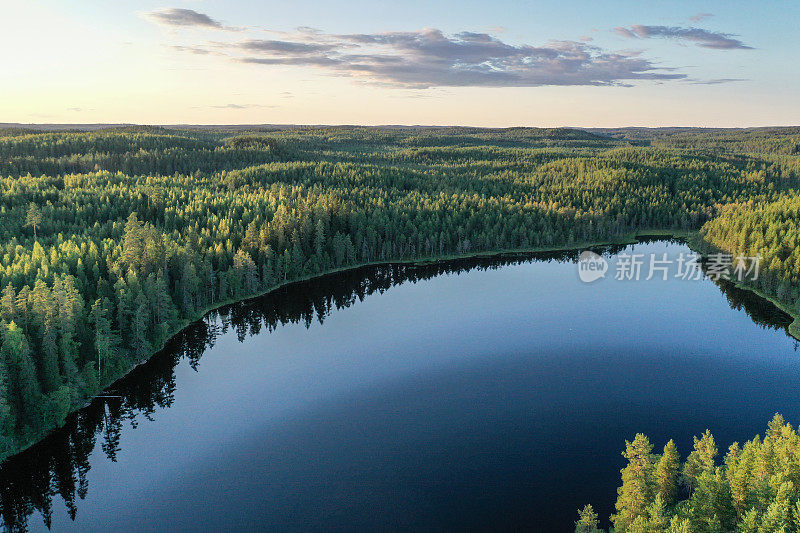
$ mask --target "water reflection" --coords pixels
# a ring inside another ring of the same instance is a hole
[[[98,446],[109,460],[114,461],[119,451],[122,431],[128,425],[135,428],[142,417],[152,421],[155,412],[172,406],[176,386],[175,367],[184,359],[197,371],[205,351],[213,346],[220,335],[233,330],[240,340],[291,323],[300,323],[308,327],[315,321],[323,323],[333,310],[348,307],[374,293],[381,293],[398,284],[426,280],[440,275],[501,268],[508,265],[540,261],[575,262],[578,256],[576,250],[535,254],[513,255],[457,260],[444,263],[366,267],[284,287],[267,296],[221,308],[188,327],[171,341],[165,349],[111,388],[84,409],[70,417],[66,425],[42,442],[2,465],[0,469],[0,511],[6,530],[25,530],[30,516],[38,511],[48,528],[52,521],[54,497],[62,499],[71,519],[78,513],[79,501],[87,496],[90,456]],[[768,302],[727,282],[718,282],[718,286],[733,309],[743,309],[754,322],[766,328],[786,331],[792,319]],[[606,256],[621,252],[623,245],[596,249]]]

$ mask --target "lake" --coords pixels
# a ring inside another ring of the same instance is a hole
[[[69,530],[441,530],[466,529],[572,531],[578,508],[592,502],[606,526],[616,497],[625,439],[643,431],[659,450],[673,437],[684,459],[695,435],[711,428],[720,450],[762,432],[776,411],[793,423],[800,421],[800,362],[796,341],[786,334],[789,317],[753,294],[709,280],[662,279],[623,281],[613,279],[622,253],[667,254],[672,258],[690,250],[678,242],[657,241],[599,250],[610,264],[606,277],[589,284],[578,279],[577,252],[484,258],[425,265],[389,265],[362,268],[284,287],[264,297],[224,308],[187,328],[169,346],[70,419],[64,429],[0,467],[0,508],[7,528]]]

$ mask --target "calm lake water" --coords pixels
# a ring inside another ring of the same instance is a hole
[[[615,501],[625,439],[644,431],[659,449],[673,436],[683,456],[689,452],[693,436],[711,428],[721,449],[760,433],[777,410],[793,423],[800,421],[800,354],[785,330],[789,318],[751,294],[705,280],[614,281],[616,252],[677,255],[690,250],[679,243],[655,242],[604,251],[611,265],[607,278],[588,284],[579,281],[575,253],[459,261],[438,265],[366,268],[284,288],[273,295],[223,309],[186,330],[169,347],[114,388],[74,417],[63,430],[0,468],[0,505],[5,525],[40,530],[178,531],[183,530],[499,530],[572,531],[578,508],[591,501],[605,522]]]

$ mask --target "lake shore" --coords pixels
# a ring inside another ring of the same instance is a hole
[[[696,251],[691,242],[700,235],[694,231],[645,229],[610,239],[573,243],[567,245],[496,250],[417,258],[405,260],[401,259],[368,262],[350,266],[333,269],[317,274],[286,281],[271,287],[267,290],[247,295],[243,297],[218,301],[200,310],[191,317],[181,321],[174,330],[165,336],[152,351],[150,355],[136,363],[104,386],[98,394],[89,398],[79,407],[72,410],[68,416],[73,416],[120,380],[127,376],[138,367],[146,363],[165,348],[170,342],[190,325],[202,319],[211,312],[229,305],[260,298],[287,286],[362,268],[383,265],[425,265],[457,260],[506,256],[524,256],[538,253],[575,251],[605,246],[624,246],[634,244],[645,239],[678,239],[686,243],[692,250]],[[752,292],[771,303],[792,317],[794,321],[789,327],[789,334],[800,341],[800,317],[787,306],[760,291],[740,282],[737,287]],[[0,460],[0,464],[5,461],[23,452],[44,439],[59,428],[53,427]]]

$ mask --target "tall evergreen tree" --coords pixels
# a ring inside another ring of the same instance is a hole
[[[665,446],[662,454],[658,459],[655,466],[654,474],[655,476],[656,494],[660,496],[661,500],[665,505],[669,506],[674,504],[676,500],[678,489],[678,480],[680,473],[680,457],[675,444],[673,440],[669,440]]]
[[[622,456],[628,460],[628,464],[621,470],[622,484],[618,491],[618,496],[615,506],[617,511],[611,518],[616,532],[625,533],[638,517],[646,517],[647,509],[653,500],[655,487],[653,481],[653,471],[654,467],[652,451],[652,445],[647,437],[642,434],[637,434],[632,442],[626,441],[626,449]]]
[[[24,333],[15,323],[11,322],[2,328],[2,344],[0,348],[0,354],[8,372],[8,383],[14,383],[13,391],[9,396],[12,406],[21,416],[21,421],[29,427],[34,429],[39,427],[39,419],[41,391],[37,378],[31,350]]]
[[[31,202],[29,205],[28,209],[26,213],[26,217],[25,226],[33,228],[34,234],[34,238],[37,239],[37,231],[40,226],[42,222],[43,217],[41,211],[36,203]]]
[[[579,511],[579,519],[575,523],[575,533],[603,533],[598,527],[599,522],[597,513],[594,510],[591,505],[587,505]]]
[[[710,431],[707,429],[700,439],[694,436],[694,449],[689,455],[684,467],[683,476],[691,491],[696,487],[698,479],[703,473],[713,474],[715,466],[715,458],[718,452],[714,439]]]

